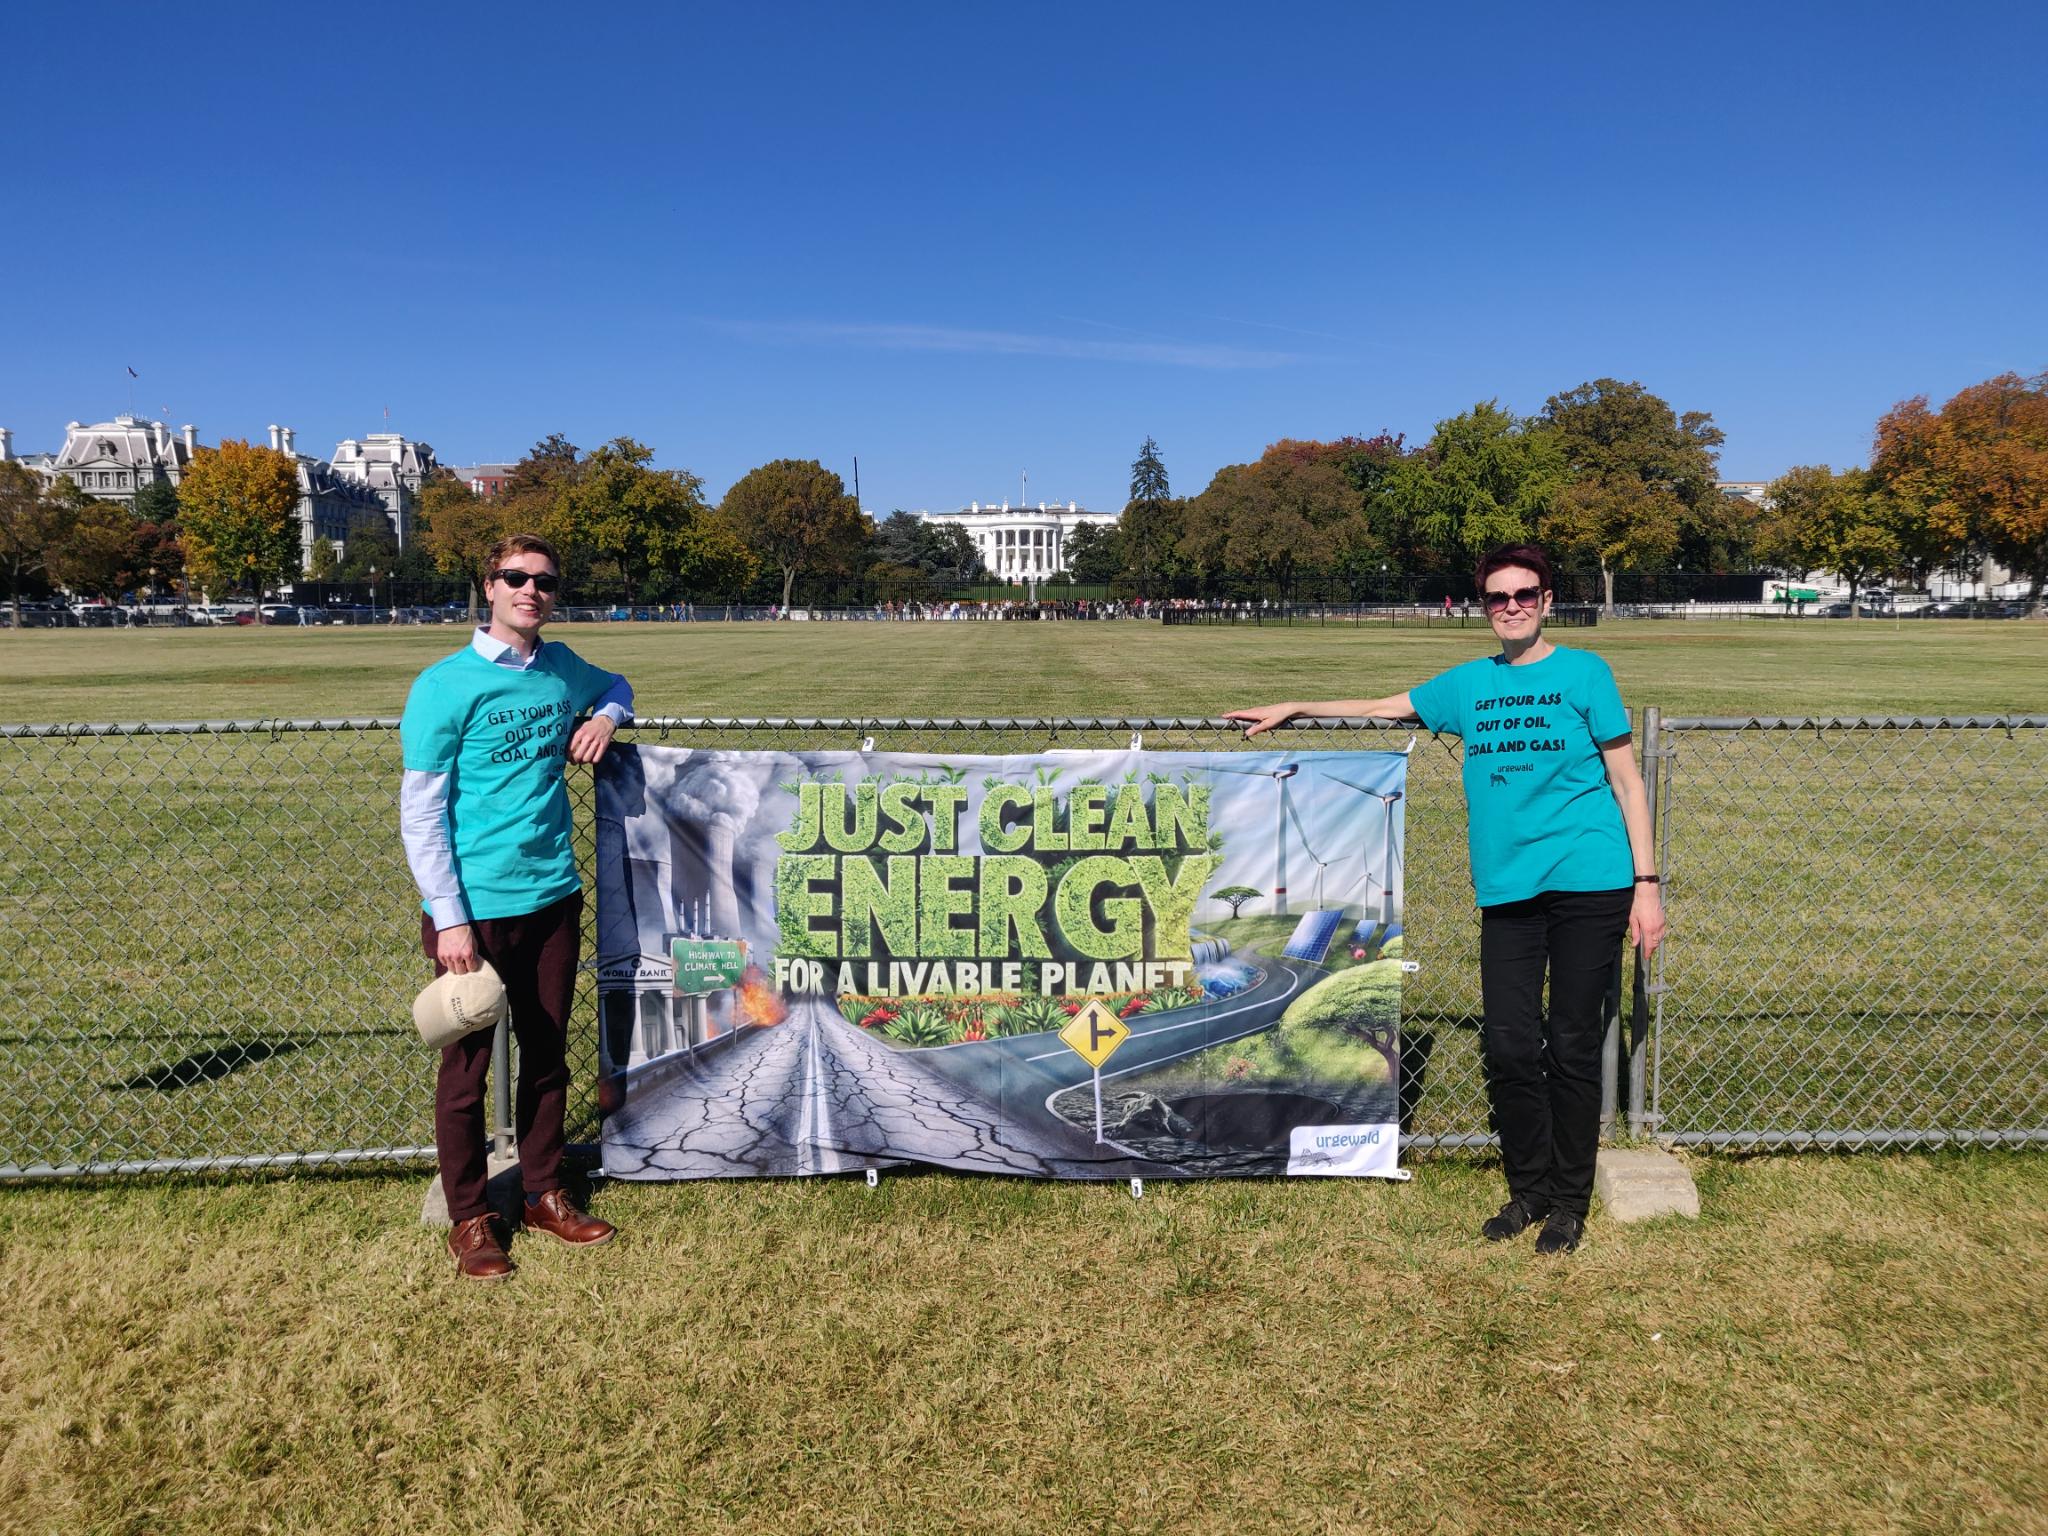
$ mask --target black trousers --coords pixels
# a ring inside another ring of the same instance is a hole
[[[1558,1208],[1584,1217],[1590,1203],[1598,1143],[1605,1002],[1618,969],[1633,898],[1633,888],[1595,892],[1546,892],[1530,899],[1482,908],[1481,961],[1483,1002],[1482,1053],[1492,1115],[1500,1141],[1509,1191],[1539,1212]]]

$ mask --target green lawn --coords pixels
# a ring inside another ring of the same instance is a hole
[[[642,713],[679,716],[1193,716],[1275,698],[1375,695],[1405,688],[1488,648],[1484,629],[1311,627],[1230,629],[1111,623],[582,625],[551,630],[595,661],[632,677]],[[1619,623],[1557,637],[1595,648],[1611,662],[1630,705],[1655,704],[1671,715],[1958,714],[2038,711],[2048,707],[2048,623],[1816,622],[1808,623]],[[460,626],[383,629],[228,629],[0,632],[1,719],[18,722],[396,716],[415,673],[465,640]]]
[[[1699,1159],[1702,1221],[1593,1227],[1586,1249],[1561,1264],[1472,1236],[1500,1199],[1497,1169],[1463,1157],[1416,1158],[1413,1184],[1215,1182],[1146,1192],[920,1174],[857,1182],[603,1187],[595,1200],[629,1235],[595,1254],[523,1246],[510,1288],[459,1290],[417,1212],[417,1173],[111,1181],[0,1188],[0,1531],[1724,1531],[2044,1529],[2048,1159],[2034,1153]],[[404,1011],[420,972],[393,818],[393,736],[272,734],[0,742],[0,1162],[30,1147],[77,1159],[419,1144],[427,1138],[428,1066]],[[2043,1123],[2048,965],[2039,964],[2048,733],[1683,736],[1674,770],[1666,1095],[1700,1126],[1784,1124],[1839,1089],[1848,1116],[1908,1116],[1928,1097],[2007,1123]],[[634,678],[649,714],[856,717],[1195,716],[1270,698],[1385,692],[1479,652],[1478,630],[1188,630],[1119,624],[588,626],[563,637]],[[1612,661],[1629,700],[1680,715],[2002,714],[2048,708],[2048,625],[1621,624],[1578,636]],[[395,716],[417,668],[463,640],[450,629],[0,633],[10,721]],[[1410,770],[1406,1028],[1433,1045],[1418,1131],[1482,1132],[1474,939],[1453,757],[1424,740]],[[1044,741],[921,731],[878,742],[996,752]],[[1152,744],[1225,745],[1225,737],[1153,732]],[[594,1130],[584,1059],[576,1132]]]
[[[626,1234],[595,1252],[515,1244],[522,1272],[506,1286],[460,1288],[416,1216],[419,1181],[341,1177],[21,1189],[0,1197],[0,1530],[55,1533],[746,1532],[912,1533],[1673,1532],[2039,1532],[2048,1506],[2048,1334],[2048,1157],[1985,1153],[1844,1159],[1712,1159],[1699,1164],[1703,1218],[1626,1227],[1596,1221],[1586,1247],[1564,1262],[1473,1235],[1500,1198],[1494,1171],[1459,1161],[1432,1164],[1410,1185],[1328,1181],[1117,1188],[951,1177],[608,1188],[596,1203]]]

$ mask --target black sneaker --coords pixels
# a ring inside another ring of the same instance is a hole
[[[1558,1210],[1548,1216],[1534,1246],[1537,1253],[1548,1255],[1574,1252],[1583,1234],[1584,1218],[1570,1212]]]
[[[1489,1241],[1498,1242],[1515,1238],[1543,1216],[1544,1212],[1533,1207],[1521,1197],[1512,1197],[1495,1216],[1489,1218],[1481,1225],[1481,1236]]]

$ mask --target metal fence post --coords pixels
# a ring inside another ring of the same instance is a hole
[[[1644,1136],[1651,1120],[1646,1100],[1647,1080],[1645,1047],[1650,1033],[1648,967],[1654,962],[1638,948],[1633,956],[1634,978],[1628,1046],[1627,1116],[1631,1138]],[[1667,874],[1662,856],[1664,799],[1661,793],[1667,756],[1662,737],[1660,707],[1647,705],[1643,710],[1642,759],[1652,849],[1660,875]]]
[[[495,1027],[492,1054],[493,1103],[495,1126],[492,1137],[492,1153],[500,1157],[511,1156],[515,1150],[514,1139],[511,1046],[509,1021],[501,1019]]]

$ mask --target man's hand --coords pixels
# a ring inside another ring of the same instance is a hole
[[[578,729],[571,738],[568,750],[569,760],[581,764],[596,763],[606,752],[616,731],[616,724],[609,715],[600,714],[593,717]]]
[[[479,970],[479,960],[475,944],[474,930],[471,924],[462,924],[438,930],[436,937],[436,953],[438,961],[449,971],[458,974],[467,974]]]

